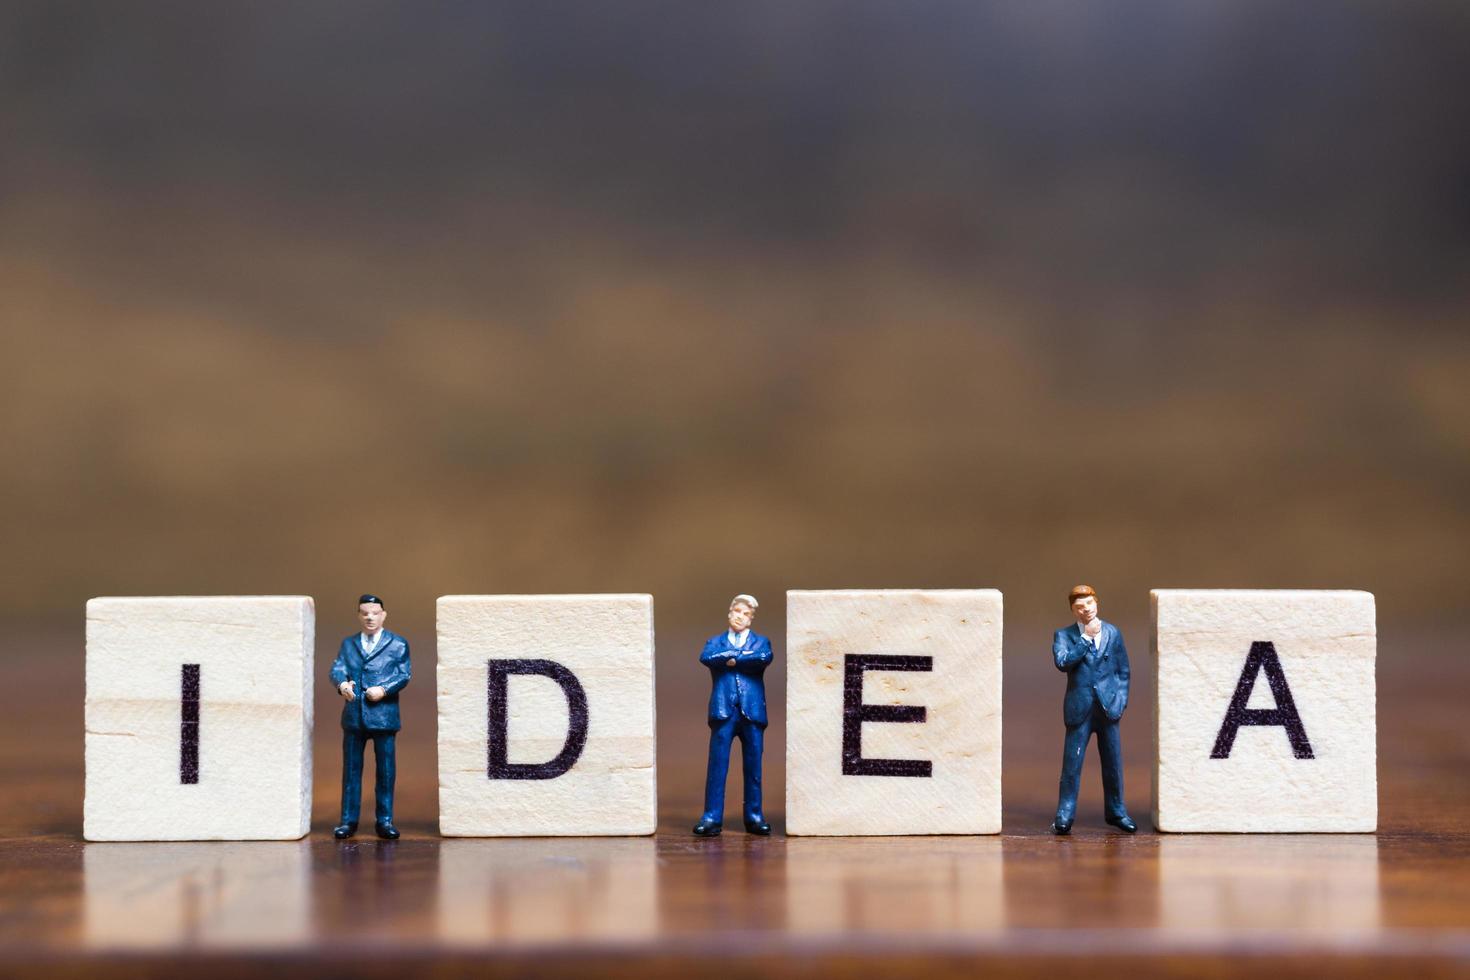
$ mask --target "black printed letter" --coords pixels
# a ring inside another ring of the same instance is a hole
[[[588,733],[588,704],[584,689],[573,673],[563,665],[549,660],[521,659],[497,660],[488,660],[488,776],[492,779],[553,779],[565,773],[575,764],[585,745]],[[508,677],[511,673],[547,676],[559,685],[567,698],[569,710],[569,729],[563,748],[557,756],[549,762],[534,764],[508,763],[507,758],[508,720]]]
[[[1268,641],[1254,641],[1252,645],[1210,757],[1215,760],[1229,758],[1239,728],[1243,726],[1283,726],[1296,759],[1313,759],[1314,755],[1301,718],[1298,712],[1273,643]],[[1247,707],[1257,676],[1261,671],[1265,671],[1276,705],[1275,709],[1251,709]]]
[[[857,655],[845,655],[844,675],[842,771],[844,775],[861,775],[927,777],[932,776],[932,762],[926,760],[863,759],[861,744],[863,722],[920,723],[926,721],[926,708],[922,706],[892,705],[869,705],[862,702],[863,677],[866,670],[927,672],[932,670],[932,658],[922,656]]]
[[[183,664],[181,674],[181,731],[180,784],[197,784],[199,779],[200,664]]]

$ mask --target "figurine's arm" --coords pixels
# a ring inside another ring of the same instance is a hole
[[[1116,675],[1120,683],[1122,700],[1125,707],[1129,695],[1130,673],[1130,665],[1127,651],[1121,633],[1117,633],[1118,648],[1117,655],[1118,662],[1116,670]]]
[[[707,666],[717,665],[727,659],[727,652],[719,649],[718,638],[713,638],[706,643],[699,658],[701,663]]]
[[[742,652],[736,655],[737,668],[762,667],[770,664],[773,659],[773,652],[768,640],[760,644],[755,645],[751,650]]]
[[[405,640],[402,659],[394,673],[388,681],[381,685],[386,695],[394,694],[406,687],[411,678],[411,664],[409,646]]]
[[[355,696],[355,686],[350,680],[347,673],[344,654],[345,644],[340,649],[330,671],[330,678],[341,695],[348,700],[353,700]]]
[[[330,678],[335,686],[339,686],[343,683],[348,680],[344,655],[340,648],[339,652],[330,669]]]
[[[1079,636],[1075,644],[1071,640],[1066,630],[1060,630],[1055,634],[1053,651],[1055,666],[1062,671],[1071,671],[1084,660],[1089,645],[1087,641]]]

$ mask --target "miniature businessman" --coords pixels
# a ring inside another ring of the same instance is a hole
[[[345,701],[341,722],[343,730],[343,786],[340,824],[334,830],[334,837],[345,840],[357,831],[360,808],[364,751],[367,741],[373,741],[376,767],[375,790],[375,826],[378,837],[396,840],[400,835],[393,823],[395,767],[395,736],[401,726],[398,695],[411,679],[410,652],[406,639],[383,628],[386,614],[382,598],[366,593],[359,598],[358,613],[362,632],[344,638],[329,676]]]
[[[1067,835],[1072,827],[1085,752],[1091,735],[1096,732],[1105,794],[1105,822],[1132,834],[1137,826],[1127,813],[1123,796],[1123,775],[1119,722],[1127,706],[1130,674],[1129,662],[1122,634],[1115,626],[1098,618],[1096,592],[1088,585],[1078,585],[1068,594],[1075,624],[1055,631],[1053,653],[1056,668],[1069,674],[1063,708],[1066,735],[1057,809],[1052,829],[1056,835]]]
[[[749,629],[759,602],[744,593],[733,598],[728,611],[728,630],[711,638],[704,647],[699,660],[712,671],[713,688],[707,716],[711,730],[705,797],[705,811],[692,833],[709,838],[721,834],[724,811],[724,792],[733,738],[739,737],[742,747],[744,786],[744,827],[749,834],[770,835],[770,826],[762,816],[761,777],[763,735],[767,720],[763,673],[774,657],[769,640]]]

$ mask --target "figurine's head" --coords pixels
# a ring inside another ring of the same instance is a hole
[[[363,628],[363,632],[371,636],[377,633],[381,629],[386,616],[383,600],[378,596],[371,594],[365,594],[359,597],[358,606],[358,616]]]
[[[1079,623],[1085,625],[1097,618],[1097,596],[1095,591],[1090,585],[1076,585],[1071,591],[1068,597],[1072,612]]]
[[[759,602],[753,597],[746,594],[736,596],[731,602],[728,614],[728,621],[731,629],[737,633],[749,628],[753,620]]]

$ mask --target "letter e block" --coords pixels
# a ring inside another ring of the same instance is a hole
[[[308,832],[311,816],[314,606],[309,596],[97,597],[87,603],[86,656],[84,837],[93,841],[281,840],[300,838]]]
[[[1374,597],[1367,592],[1267,590],[1156,590],[1151,594],[1156,702],[1153,820],[1158,830],[1176,832],[1373,832],[1377,823],[1375,679],[1376,629]]]
[[[440,831],[445,836],[647,835],[656,827],[653,605],[649,595],[442,596],[437,603]]]
[[[1001,831],[1001,751],[1002,595],[994,590],[788,591],[787,728],[787,833],[795,835],[993,834]]]

